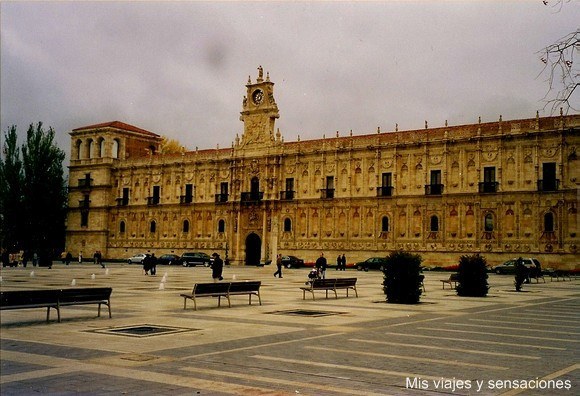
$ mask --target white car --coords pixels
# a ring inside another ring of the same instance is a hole
[[[145,258],[147,255],[144,253],[140,253],[128,258],[128,264],[138,263],[139,264],[143,264],[143,262]]]

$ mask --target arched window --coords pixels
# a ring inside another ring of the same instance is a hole
[[[150,231],[151,233],[155,233],[156,231],[156,223],[155,221],[151,221],[150,224]]]
[[[489,213],[485,215],[484,222],[484,231],[487,232],[492,232],[494,229],[494,219],[492,214],[490,213]]]
[[[105,155],[105,139],[101,138],[100,141],[98,157],[104,157]]]
[[[111,154],[113,158],[119,158],[119,149],[120,143],[118,139],[114,139],[112,143],[112,152]]]
[[[86,158],[93,158],[94,154],[94,143],[92,139],[89,139],[87,142],[87,154]]]
[[[121,233],[125,233],[126,229],[126,226],[125,221],[121,221],[119,225],[119,232]]]
[[[76,149],[76,159],[81,159],[82,142],[79,138],[79,140],[77,140],[75,145]]]
[[[439,220],[437,216],[436,215],[432,215],[430,219],[430,231],[433,232],[438,232],[439,230]]]
[[[290,218],[286,218],[285,220],[284,218],[284,232],[291,232],[292,230],[292,222]]]
[[[389,219],[387,216],[383,216],[385,217],[382,217],[381,226],[381,232],[388,232],[389,230]]]
[[[184,220],[183,223],[182,232],[184,233],[188,233],[190,228],[190,224],[188,220]]]
[[[554,216],[552,212],[548,212],[544,214],[544,232],[553,232],[555,231],[554,224]]]
[[[225,231],[225,221],[222,219],[220,219],[218,223],[218,232],[220,233],[224,233]]]

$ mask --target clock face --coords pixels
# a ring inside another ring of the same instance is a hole
[[[258,105],[262,103],[263,99],[263,94],[262,90],[258,89],[254,91],[252,95],[252,99],[254,103],[254,104]]]

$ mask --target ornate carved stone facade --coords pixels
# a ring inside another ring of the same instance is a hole
[[[545,267],[577,267],[580,240],[577,214],[580,177],[578,154],[580,115],[547,117],[485,123],[407,131],[381,132],[359,136],[339,136],[307,141],[285,142],[274,124],[279,115],[273,92],[274,85],[260,68],[256,82],[248,81],[240,119],[244,124],[243,136],[236,138],[231,148],[198,150],[176,154],[159,153],[161,136],[117,121],[72,130],[67,251],[89,254],[98,249],[107,257],[122,258],[148,249],[155,252],[220,251],[234,264],[254,264],[271,259],[279,252],[313,260],[323,251],[331,259],[344,252],[350,262],[400,249],[421,253],[428,266],[456,264],[460,255],[481,252],[492,265],[517,256],[537,256]]]

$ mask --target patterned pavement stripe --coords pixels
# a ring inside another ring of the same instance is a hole
[[[384,392],[378,393],[374,393],[367,391],[362,391],[352,388],[348,388],[303,382],[293,381],[277,378],[238,373],[198,368],[185,367],[183,370],[198,373],[202,373],[208,375],[213,375],[222,377],[226,377],[256,382],[271,383],[279,385],[285,385],[290,386],[296,389],[296,394],[301,394],[305,393],[309,390],[324,391],[350,395],[373,396],[390,396]]]
[[[456,342],[467,342],[487,344],[494,345],[500,345],[512,347],[514,346],[514,344],[500,341],[479,340],[451,337],[447,337],[430,335],[410,334],[404,333],[386,332],[385,335],[393,335],[405,337],[411,337],[432,339],[453,341]],[[559,350],[563,351],[567,348],[538,345],[528,344],[522,344],[518,343],[517,345],[520,347],[528,347],[533,348],[555,350]]]
[[[412,348],[427,349],[437,350],[450,351],[473,354],[478,354],[492,356],[510,357],[520,359],[538,360],[541,357],[535,356],[524,355],[518,354],[513,354],[496,352],[482,351],[471,349],[467,349],[448,347],[443,347],[421,344],[410,344],[393,342],[383,341],[375,341],[359,339],[350,339],[349,341],[359,342],[372,344],[385,345],[408,347]]]
[[[488,323],[516,324],[529,326],[552,327],[563,328],[578,329],[578,326],[568,326],[557,324],[542,324],[525,322],[521,322],[501,320],[486,319],[470,318],[469,321],[474,321]],[[542,328],[535,331],[540,331],[545,332]]]
[[[331,333],[317,336],[298,338],[290,340],[268,343],[258,344],[245,347],[236,348],[204,353],[196,354],[182,357],[179,359],[184,360],[205,356],[217,355],[226,353],[243,351],[246,350],[266,347],[282,345],[292,343],[301,342],[323,338],[333,337],[338,335],[342,335],[344,333]]]
[[[255,355],[251,357],[254,358],[285,363],[298,364],[304,366],[308,366],[329,368],[377,374],[394,376],[396,377],[411,378],[415,377],[430,380],[441,380],[441,377],[427,376],[414,373],[407,373],[403,372],[369,368],[350,365],[342,365],[320,362],[309,361],[293,359],[282,358],[263,355]]]
[[[454,360],[435,359],[423,357],[414,357],[405,355],[383,354],[385,353],[367,352],[341,349],[339,348],[333,348],[332,351],[338,353],[344,353],[352,355],[370,356],[383,358],[405,360],[426,363],[430,363],[456,366],[480,368],[494,370],[508,370],[509,367],[481,364],[471,363]],[[305,349],[326,351],[329,349],[327,348],[311,346],[306,346]]]
[[[528,329],[519,327],[515,327],[503,326],[474,324],[464,323],[460,323],[446,322],[445,325],[471,327],[484,328],[501,329],[519,331],[533,331],[537,332],[537,329]],[[542,333],[560,334],[569,335],[580,335],[580,333],[565,331],[546,330],[542,330]]]
[[[492,336],[499,336],[517,338],[533,339],[540,340],[549,341],[575,343],[579,343],[580,340],[563,339],[544,337],[528,336],[522,335],[501,333],[491,332],[481,332],[475,331],[461,330],[442,328],[436,328],[418,327],[418,329],[433,331],[454,332],[459,333],[463,333],[478,334]]]

